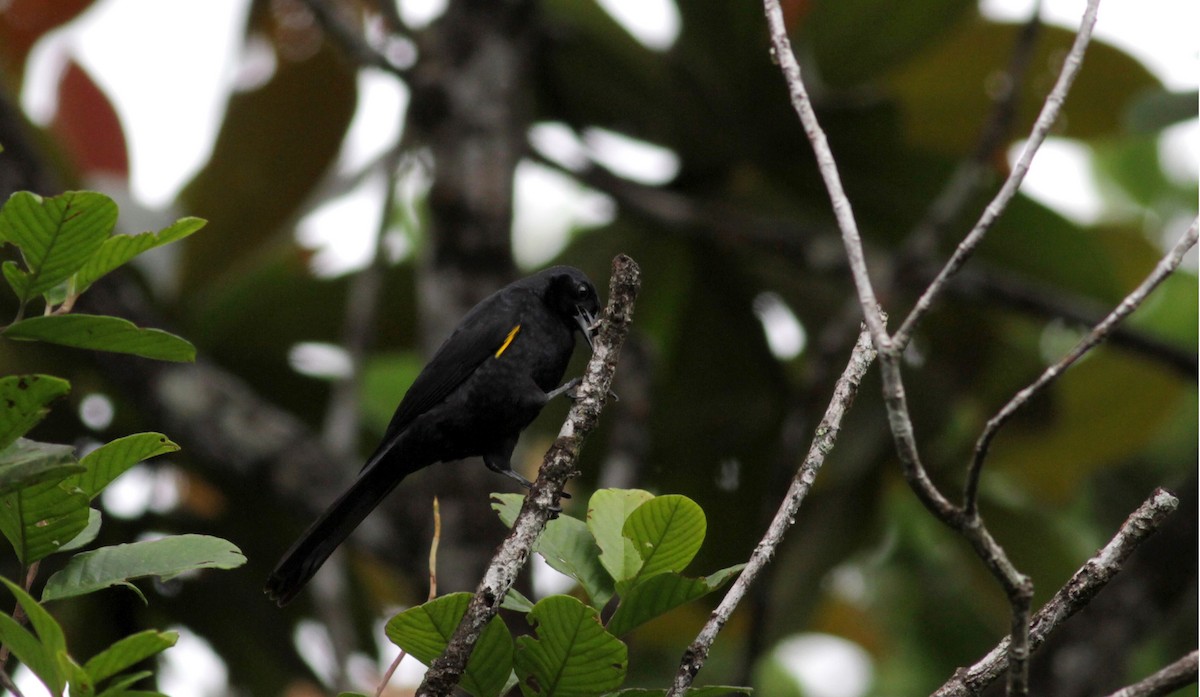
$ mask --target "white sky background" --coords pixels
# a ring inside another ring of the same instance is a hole
[[[248,5],[247,0],[174,0],[170,3],[129,0],[105,0],[36,48],[22,104],[36,121],[47,121],[55,109],[49,88],[69,56],[81,62],[112,99],[121,118],[130,147],[132,200],[151,211],[165,208],[208,157],[229,91],[253,85],[262,65],[243,61],[241,38]],[[1200,81],[1200,64],[1196,28],[1200,26],[1200,3],[1195,0],[1104,0],[1095,34],[1138,57],[1172,89],[1194,89]],[[610,201],[543,167],[526,163],[518,173],[515,250],[522,266],[540,265],[560,249],[572,220],[597,223],[612,214]],[[320,273],[339,273],[365,263],[380,214],[381,181],[377,178],[315,212],[301,224],[300,240],[322,249],[315,262]],[[1023,190],[1074,219],[1088,223],[1103,213],[1103,202],[1088,169],[1086,147],[1052,139],[1038,154]],[[348,172],[377,157],[384,145],[393,142],[409,94],[390,77],[369,73],[360,76],[360,107],[344,146],[341,167]],[[597,132],[564,146],[581,150],[617,169],[636,158],[635,171],[661,181],[669,178],[677,164],[670,152],[642,148],[610,133]],[[651,48],[669,47],[679,29],[679,16],[671,0],[599,0]],[[1172,128],[1163,140],[1162,153],[1169,169],[1182,179],[1195,178],[1200,162],[1200,125],[1195,121]],[[1076,29],[1084,4],[1081,0],[1044,0],[1042,17],[1049,23]],[[1027,19],[1035,0],[980,0],[986,16],[1011,22]],[[180,697],[219,694],[221,687],[169,671],[164,688]],[[400,0],[402,14],[413,24],[425,24],[440,12],[445,0]],[[176,656],[171,664],[181,669],[198,662]],[[552,129],[534,136],[564,142]],[[121,216],[128,220],[138,213],[126,205]],[[163,221],[174,219],[176,211],[159,211]],[[812,694],[840,694],[809,685]],[[796,338],[782,338],[795,351]]]

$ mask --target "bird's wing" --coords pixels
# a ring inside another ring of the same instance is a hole
[[[519,303],[503,291],[487,299],[471,310],[420,373],[401,401],[387,429],[384,444],[401,433],[416,418],[443,400],[474,372],[486,359],[495,355],[513,339],[520,321]]]

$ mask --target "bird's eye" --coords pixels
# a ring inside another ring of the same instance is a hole
[[[581,298],[586,297],[587,293],[587,285],[583,283],[579,283],[575,288],[575,292],[577,296]]]

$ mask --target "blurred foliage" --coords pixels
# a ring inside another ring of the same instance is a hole
[[[857,319],[826,192],[769,51],[762,11],[755,3],[696,0],[680,3],[681,33],[665,51],[644,46],[592,1],[545,0],[536,4],[529,105],[532,122],[607,129],[670,149],[680,162],[672,181],[653,187],[579,174],[617,202],[615,217],[598,228],[573,230],[558,262],[576,264],[602,286],[614,254],[628,252],[644,269],[633,340],[646,350],[644,374],[618,374],[617,393],[642,380],[649,396],[615,403],[585,450],[574,503],[599,486],[630,422],[645,436],[630,485],[697,500],[713,523],[695,565],[720,569],[746,560],[799,461],[785,434],[801,428],[805,444],[853,342]],[[1171,93],[1137,60],[1113,46],[1094,41],[1055,134],[1088,147],[1106,206],[1096,224],[1074,221],[1027,197],[1017,197],[966,270],[1022,287],[1045,305],[1079,310],[1064,318],[989,290],[951,293],[938,304],[915,337],[904,374],[918,439],[935,482],[956,493],[975,440],[989,416],[1060,354],[1083,328],[1078,316],[1100,317],[1144,277],[1196,210],[1197,183],[1165,172],[1160,151],[1162,129],[1197,118],[1195,92]],[[246,44],[271,51],[275,70],[259,85],[230,94],[212,155],[176,201],[180,213],[209,219],[205,233],[181,242],[171,278],[143,280],[161,311],[210,359],[280,406],[320,428],[331,384],[293,370],[288,355],[298,342],[341,342],[351,278],[317,277],[294,235],[297,220],[337,189],[328,185],[358,97],[355,66],[295,4],[259,1],[250,14]],[[936,238],[936,258],[911,261],[906,241],[956,167],[972,152],[1004,86],[1019,27],[987,20],[964,0],[792,0],[782,3],[794,42],[858,220],[884,305],[898,322],[924,285],[921,267],[944,259],[1007,173],[1006,151],[1027,132],[1074,33],[1049,26],[1039,31],[1007,136],[986,153],[983,186]],[[725,627],[703,681],[738,684],[751,679],[749,666],[783,638],[802,632],[828,632],[860,643],[876,661],[872,694],[925,694],[991,648],[1008,626],[1004,597],[967,547],[920,508],[900,477],[875,377],[869,377],[842,429],[842,436],[758,593]],[[1166,283],[1127,326],[1182,361],[1116,344],[1101,347],[1015,418],[996,439],[984,475],[982,508],[995,534],[1045,599],[1158,484],[1195,496],[1197,285],[1193,263]],[[200,633],[228,663],[231,681],[253,695],[279,694],[293,680],[316,678],[294,652],[291,635],[305,611],[276,612],[257,591],[275,557],[310,516],[270,497],[269,480],[185,461],[188,485],[177,508],[103,531],[114,536],[184,518],[242,545],[251,559],[245,570],[195,584],[151,608],[99,603],[62,620],[70,633],[165,619]],[[380,312],[365,375],[363,448],[370,447],[420,363],[416,296],[423,258],[411,253],[385,268]],[[347,620],[366,648],[384,602],[414,604],[424,597],[424,572],[402,575],[381,559],[352,554]],[[0,14],[0,57],[9,98],[20,90],[29,51],[45,34],[92,4],[13,0]],[[708,613],[689,605],[632,632],[629,684],[661,686]],[[155,414],[137,414],[94,363],[3,345],[0,363],[32,373],[52,362],[72,366],[73,406],[91,390],[111,394],[117,419],[96,438],[154,423]],[[118,121],[105,119],[82,140],[72,129],[87,111],[81,106],[39,130],[40,142],[67,182],[95,174],[88,163],[114,161],[112,155],[80,153],[92,143],[127,143]],[[1183,547],[1141,555],[1150,569],[1182,567],[1193,589],[1141,609],[1145,617],[1195,616],[1195,504],[1170,524],[1183,532]],[[1195,646],[1194,625],[1163,621],[1118,673],[1127,683]],[[798,356],[778,359],[771,351],[753,303],[764,292],[777,293],[802,325],[807,342]],[[536,463],[566,406],[553,404],[523,439],[520,452]],[[421,245],[429,203],[420,192],[392,219]],[[784,666],[760,661],[752,676],[766,695],[793,695]],[[69,79],[94,91],[104,105],[103,79],[75,65]],[[42,425],[48,435],[79,432],[79,424],[59,413]],[[411,32],[420,61],[427,29]],[[463,476],[488,476],[469,462]]]

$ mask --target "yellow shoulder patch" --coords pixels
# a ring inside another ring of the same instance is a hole
[[[495,352],[495,357],[499,358],[509,346],[522,326],[518,324],[510,331],[500,348]]]

